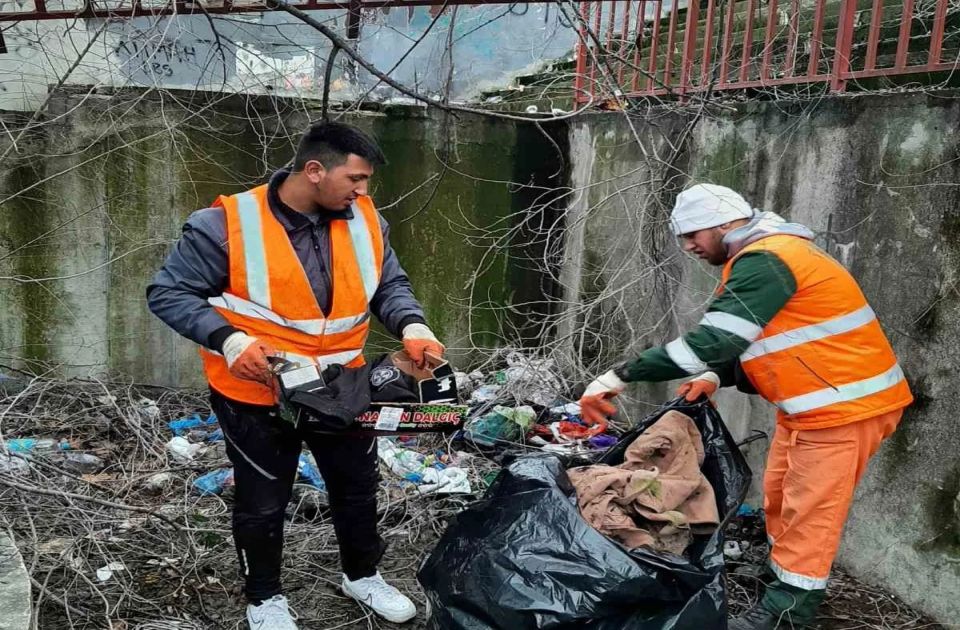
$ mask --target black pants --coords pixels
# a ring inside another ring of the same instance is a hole
[[[303,439],[292,427],[281,419],[275,408],[248,405],[229,400],[211,391],[211,404],[225,435],[227,453],[235,469],[235,501],[232,526],[247,597],[252,600],[264,600],[282,592],[280,576],[281,572],[285,508],[290,500]],[[326,485],[344,573],[352,580],[373,575],[386,546],[377,532],[376,496],[379,479],[377,453],[374,439],[341,436],[312,436],[306,440]]]

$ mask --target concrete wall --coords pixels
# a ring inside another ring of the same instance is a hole
[[[58,119],[21,138],[15,148],[0,139],[0,333],[0,363],[63,374],[110,376],[168,385],[200,384],[195,346],[170,331],[147,311],[143,292],[191,212],[209,205],[220,194],[231,194],[261,182],[290,158],[299,133],[317,113],[278,99],[217,99],[216,108],[193,93],[182,95],[184,102],[134,93],[78,99],[63,96],[52,105]],[[346,118],[377,135],[390,162],[375,175],[372,194],[392,226],[391,241],[412,280],[433,327],[456,354],[496,344],[501,314],[477,305],[524,303],[539,295],[538,277],[507,262],[516,252],[508,246],[489,250],[490,242],[466,243],[476,226],[513,226],[516,210],[526,207],[528,191],[508,183],[540,184],[554,169],[533,127],[460,116],[456,126],[419,108],[393,108],[390,113],[365,113]],[[397,342],[375,332],[368,347],[373,351],[397,348]],[[8,128],[14,128],[16,117],[8,116]]]
[[[906,601],[948,623],[960,619],[960,460],[956,457],[960,444],[960,402],[954,392],[960,357],[960,293],[956,290],[960,257],[960,102],[950,95],[930,96],[917,94],[835,99],[801,103],[758,102],[707,112],[699,120],[652,111],[629,127],[624,113],[585,117],[570,128],[573,185],[592,185],[570,211],[582,219],[568,237],[568,262],[567,297],[601,298],[591,317],[581,318],[585,331],[602,330],[606,345],[596,344],[597,366],[615,359],[625,346],[631,354],[647,343],[665,342],[699,319],[715,281],[715,271],[681,254],[663,224],[675,187],[694,181],[725,184],[740,190],[755,206],[776,211],[817,231],[819,243],[843,262],[858,279],[896,349],[917,398],[895,435],[884,444],[860,487],[845,533],[839,562],[857,576],[891,590]],[[734,392],[718,395],[722,412],[736,435],[745,436],[750,429],[773,429],[772,407],[765,402]],[[633,409],[637,414],[668,395],[666,385],[637,387]],[[746,447],[758,481],[762,475],[763,441]],[[666,166],[687,129],[689,140]],[[640,137],[651,160],[643,157],[634,138]],[[756,482],[752,501],[760,500]]]

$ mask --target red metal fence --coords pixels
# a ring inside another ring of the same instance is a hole
[[[835,92],[845,90],[849,81],[928,73],[949,73],[960,68],[960,0],[725,0],[620,0],[609,2],[595,1],[580,2],[580,43],[578,47],[575,86],[579,102],[608,97],[618,92],[625,96],[680,96],[706,91],[820,84]],[[950,74],[936,78],[944,82]]]

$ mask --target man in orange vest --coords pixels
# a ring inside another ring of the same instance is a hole
[[[813,623],[821,601],[856,485],[881,442],[894,431],[912,397],[893,350],[855,280],[844,267],[813,244],[814,234],[803,225],[788,223],[774,213],[756,211],[734,190],[700,183],[679,194],[670,218],[673,232],[682,239],[684,250],[723,268],[721,284],[698,326],[663,347],[650,349],[612,369],[590,384],[580,402],[585,420],[596,423],[616,410],[610,400],[633,381],[664,381],[697,374],[677,392],[691,401],[713,394],[719,386],[733,385],[764,397],[779,409],[764,478],[764,501],[772,577],[759,604],[731,622],[731,630],[753,630],[802,627]]]
[[[211,207],[194,213],[187,221],[184,232],[146,292],[151,310],[164,322],[199,345],[214,410],[223,430],[236,484],[233,531],[248,600],[247,617],[251,630],[296,630],[280,582],[285,507],[289,501],[301,451],[301,436],[280,419],[268,357],[279,356],[302,364],[358,366],[364,363],[363,352],[372,313],[403,342],[406,352],[422,367],[426,352],[441,356],[445,349],[425,324],[424,314],[388,240],[388,228],[367,193],[374,167],[386,162],[375,141],[354,126],[324,122],[308,129],[299,142],[292,170],[275,172],[269,183],[235,195],[219,197]],[[306,438],[326,485],[343,568],[341,590],[391,622],[403,622],[415,617],[414,603],[382,579],[376,567],[386,547],[377,532],[378,453],[373,438],[334,436]]]

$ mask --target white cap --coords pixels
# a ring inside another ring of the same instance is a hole
[[[677,236],[719,226],[729,222],[754,216],[754,211],[748,202],[739,194],[731,189],[721,186],[709,184],[697,184],[678,194],[671,216],[671,227]]]

